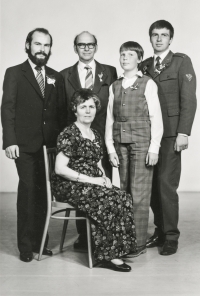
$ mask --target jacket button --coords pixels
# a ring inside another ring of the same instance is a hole
[[[125,106],[125,104],[122,105]]]
[[[45,124],[46,124],[45,120],[44,123]]]
[[[125,130],[122,131],[125,132]]]
[[[125,95],[127,92],[124,92]]]
[[[47,109],[44,109],[45,112]]]

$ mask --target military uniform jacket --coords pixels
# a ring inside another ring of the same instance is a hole
[[[155,72],[154,65],[154,58],[152,57],[145,60],[142,64],[141,68],[142,72],[152,78],[156,83],[158,87],[158,94],[160,102],[162,113],[164,129],[163,137],[170,137],[175,136],[179,133],[190,135],[196,109],[196,78],[192,63],[190,59],[187,55],[180,53],[175,53],[175,54],[170,51],[162,62],[162,69],[159,74],[159,72]]]
[[[58,134],[66,125],[66,116],[64,84],[62,77],[59,73],[52,69],[45,66],[45,76],[51,78],[55,81],[54,84],[48,84],[47,78],[45,82],[45,98],[42,97],[42,94],[29,62],[27,61],[19,65],[7,69],[4,80],[3,89],[2,108],[3,144],[3,150],[12,145],[18,145],[21,152],[36,152],[44,143],[49,147],[56,146],[56,142]]]

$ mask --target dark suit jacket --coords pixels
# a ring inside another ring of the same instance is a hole
[[[142,64],[141,71],[142,69],[143,73],[151,77],[156,83],[158,87],[158,94],[161,106],[164,128],[164,132],[163,137],[177,136],[177,133],[181,133],[185,134],[190,135],[195,113],[196,109],[196,78],[192,63],[190,59],[187,55],[180,53],[175,53],[175,54],[170,51],[162,63],[164,67],[160,74],[154,72],[154,58],[152,57],[145,60]]]
[[[64,85],[62,77],[59,73],[49,67],[45,67],[46,75],[56,80],[55,85],[49,84],[45,80],[45,99],[43,99],[40,89],[28,60],[27,61],[19,65],[7,69],[6,72],[3,87],[2,112],[3,140],[3,149],[5,149],[9,146],[14,145],[18,145],[20,150],[24,152],[36,152],[44,143],[49,147],[56,146],[56,141],[58,133],[66,126],[66,115]]]
[[[109,86],[117,79],[117,75],[116,68],[108,65],[101,64],[96,61],[96,66],[95,81],[93,90],[99,97],[101,101],[101,110],[97,112],[97,113],[91,127],[97,130],[101,135],[103,141],[104,143],[105,125],[106,121],[107,109],[109,94]],[[77,66],[79,64],[77,63],[71,67],[65,69],[61,71],[61,73],[64,79],[65,87],[65,92],[67,105],[68,117],[67,115],[68,121],[68,125],[77,120],[74,114],[71,110],[70,103],[72,96],[76,90],[80,89],[81,87]],[[102,82],[98,75],[102,75]]]

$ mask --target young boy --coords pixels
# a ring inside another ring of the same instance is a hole
[[[157,87],[154,81],[137,70],[142,60],[144,52],[142,47],[136,42],[130,41],[121,45],[120,50],[120,64],[124,71],[124,74],[110,86],[110,92],[107,113],[105,140],[111,165],[115,167],[119,166],[120,182],[121,189],[131,193],[133,200],[138,251],[130,256],[135,257],[146,252],[146,242],[148,223],[150,199],[152,183],[153,167],[157,162],[160,143],[163,132],[163,126],[160,105],[157,93]]]

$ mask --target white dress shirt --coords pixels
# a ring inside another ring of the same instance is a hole
[[[144,95],[146,99],[148,107],[151,124],[151,138],[150,145],[148,151],[154,153],[158,154],[161,140],[163,133],[163,126],[162,115],[158,96],[157,91],[157,85],[151,78],[147,83]],[[113,90],[111,85],[109,89],[109,100],[107,110],[106,128],[105,133],[105,141],[107,148],[108,154],[115,152],[113,137],[113,126],[114,120],[113,109],[114,97]],[[138,76],[142,77],[143,75],[141,71],[138,71],[136,75],[129,79],[122,75],[123,79],[122,84],[123,88],[125,89],[131,86],[136,80]]]
[[[35,65],[29,58],[28,61],[34,73],[34,74],[36,78],[38,71],[34,68],[38,65]],[[41,72],[43,76],[44,80],[44,86],[45,84],[45,67],[43,66],[41,66]]]
[[[167,50],[160,55],[159,54],[160,59],[160,63],[162,63],[162,62],[169,52],[170,50],[171,49],[167,49]],[[157,63],[156,58],[159,56],[155,54],[154,55],[154,68],[156,64]]]
[[[87,69],[85,69],[86,66],[90,66],[92,71],[93,77],[93,86],[95,81],[95,76],[96,64],[94,60],[93,60],[88,64],[84,64],[83,62],[79,61],[78,64],[78,72],[81,85],[82,88],[85,88],[85,80],[87,72]]]

